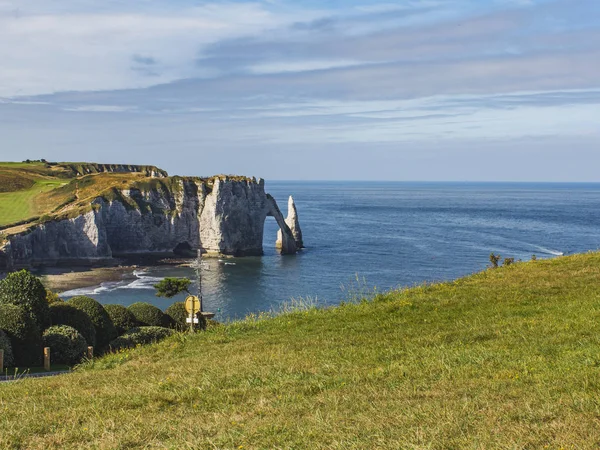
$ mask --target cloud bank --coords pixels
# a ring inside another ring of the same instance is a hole
[[[329,178],[375,178],[386,172],[388,179],[499,179],[600,180],[586,169],[590,162],[564,164],[585,155],[600,163],[594,152],[600,140],[600,69],[600,3],[591,0],[565,1],[407,1],[394,4],[363,2],[202,2],[149,0],[121,3],[65,0],[58,6],[38,0],[0,2],[0,59],[0,132],[4,137],[3,159],[9,159],[13,147],[32,155],[59,155],[51,159],[89,159],[163,164],[174,173],[244,172],[274,178],[323,178],[322,165],[330,167]],[[484,173],[486,157],[504,170],[499,173]],[[495,151],[517,158],[512,164],[496,162]],[[390,164],[413,169],[389,171]],[[293,173],[281,173],[280,167],[295,167]],[[306,164],[296,164],[300,154]]]

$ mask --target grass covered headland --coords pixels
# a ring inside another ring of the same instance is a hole
[[[28,379],[0,385],[0,448],[311,448],[369,449],[374,448],[532,448],[595,448],[600,447],[600,254],[594,253],[501,267],[452,282],[387,293],[367,301],[324,310],[312,309],[264,319],[251,318],[193,335],[176,334],[161,343],[109,355],[85,364],[73,374],[43,379]]]

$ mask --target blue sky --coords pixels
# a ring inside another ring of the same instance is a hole
[[[143,0],[97,2],[90,0],[0,0],[0,160],[35,158],[154,164],[181,175],[244,174],[273,179],[325,179],[571,181],[600,181],[600,2],[596,0],[537,0],[283,1],[239,1]]]

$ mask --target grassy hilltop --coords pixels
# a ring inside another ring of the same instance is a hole
[[[0,448],[262,448],[395,448],[506,448],[595,448],[600,447],[600,254],[596,253],[519,264],[492,270],[447,283],[387,293],[366,301],[323,310],[311,309],[259,320],[252,318],[194,335],[178,335],[159,344],[103,357],[69,375],[0,385]]]
[[[151,178],[152,174],[167,177],[167,172],[152,166],[117,165],[89,163],[51,163],[38,161],[20,163],[10,162],[0,162],[0,227],[5,229],[25,223],[31,223],[70,211],[74,214],[79,210],[89,205],[90,201],[97,196],[108,195],[112,190],[127,188],[148,180],[160,180]]]
[[[109,200],[119,200],[127,206],[142,210],[152,209],[141,199],[125,198],[122,194],[122,190],[135,190],[146,191],[155,189],[164,192],[175,192],[181,189],[181,180],[191,180],[204,183],[209,191],[216,178],[238,181],[250,181],[255,180],[244,176],[228,175],[217,175],[210,177],[190,177],[168,176],[167,172],[154,166],[140,165],[85,163],[51,163],[44,161],[30,162],[0,162],[0,232],[5,235],[21,232],[34,225],[52,220],[75,217],[92,209],[92,201],[98,198]]]

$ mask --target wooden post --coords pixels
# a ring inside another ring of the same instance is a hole
[[[44,350],[44,369],[47,371],[51,370],[50,369],[51,362],[50,361],[50,349],[49,347],[45,347]]]
[[[87,358],[90,360],[94,359],[93,358],[93,346],[88,346],[87,349]]]
[[[4,370],[4,350],[2,349],[0,349],[0,372],[1,374]]]

